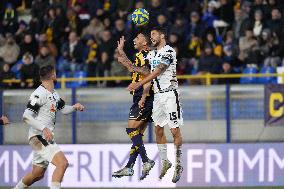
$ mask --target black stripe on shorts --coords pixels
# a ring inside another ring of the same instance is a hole
[[[179,97],[177,91],[178,90],[174,90],[174,92],[176,99],[177,109],[178,113],[178,117],[180,120],[180,114],[181,114],[180,110],[180,106]]]
[[[41,143],[45,146],[48,146],[49,145],[47,141],[44,139],[43,138],[41,135],[36,135],[36,136]]]

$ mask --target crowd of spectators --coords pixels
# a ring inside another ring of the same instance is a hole
[[[178,74],[202,74],[211,73],[220,74],[241,73],[245,67],[255,67],[260,68],[264,66],[274,67],[281,66],[284,58],[284,1],[280,0],[48,0],[2,0],[0,6],[0,80],[7,79],[20,79],[21,83],[16,87],[31,88],[39,84],[38,69],[42,66],[48,64],[56,65],[58,76],[71,76],[80,71],[90,77],[101,76],[124,76],[128,75],[127,71],[116,62],[117,53],[115,51],[118,40],[123,34],[127,41],[125,49],[129,58],[133,59],[135,54],[132,42],[138,30],[131,22],[131,14],[135,8],[146,8],[150,14],[150,19],[148,27],[159,26],[168,28],[168,43],[177,50],[178,64]],[[111,85],[116,86],[123,85],[122,81],[116,81]],[[107,86],[106,82],[99,82],[98,86]],[[25,79],[32,79],[32,83],[27,83]],[[5,87],[11,87],[11,84],[1,84]]]

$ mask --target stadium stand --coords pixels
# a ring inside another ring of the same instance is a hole
[[[274,73],[276,67],[282,66],[284,51],[283,18],[284,2],[279,0],[181,0],[177,2],[173,0],[152,0],[148,1],[140,0],[110,0],[106,1],[80,0],[49,1],[37,0],[30,0],[12,1],[4,0],[0,7],[0,68],[1,73],[0,80],[7,79],[21,79],[21,63],[23,56],[27,52],[31,54],[37,66],[56,62],[59,76],[66,75],[73,77],[79,72],[88,77],[103,77],[113,75],[119,67],[112,65],[116,63],[114,52],[117,39],[124,35],[127,41],[132,41],[138,30],[131,22],[130,15],[135,8],[146,8],[150,14],[149,27],[160,25],[168,28],[168,42],[177,50],[179,63],[178,68],[178,73],[184,75],[198,74],[201,63],[214,61],[214,66],[209,65],[205,70],[217,74],[245,73],[249,69],[250,64],[262,73]],[[276,78],[260,78],[249,81],[242,77],[240,83],[274,83]],[[121,86],[125,83],[106,83],[94,82],[75,85],[80,86],[97,85],[101,87],[110,86]],[[125,50],[130,58],[134,57],[133,43],[126,44]],[[5,88],[26,88],[26,85],[10,84],[0,84]],[[211,47],[213,52],[210,58],[205,52],[206,47]],[[127,72],[120,71],[121,76],[126,76]],[[224,82],[215,80],[214,84]],[[193,84],[192,82],[183,82]]]

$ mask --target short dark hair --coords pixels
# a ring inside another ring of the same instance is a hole
[[[51,65],[48,65],[44,66],[40,68],[40,74],[39,72],[41,80],[46,80],[50,79],[52,73],[54,72],[55,68],[55,67]]]
[[[151,44],[150,35],[149,31],[146,29],[142,30],[140,30],[138,34],[142,34],[145,38],[148,46],[149,45]]]
[[[168,34],[167,28],[166,28],[159,26],[155,26],[157,27],[154,27],[150,30],[152,31],[156,30],[157,31],[160,33],[164,34],[166,38]]]

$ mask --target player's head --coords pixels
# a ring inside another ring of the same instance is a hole
[[[167,33],[166,29],[165,29],[161,27],[153,27],[155,28],[151,29],[151,41],[153,46],[155,47],[159,46],[159,44],[163,42],[165,43],[166,41]]]
[[[54,67],[55,66],[49,65],[47,65],[40,68],[40,79],[43,81],[48,81],[50,80],[55,82],[56,80],[56,71]]]
[[[151,43],[151,41],[148,33],[146,32],[148,31],[141,31],[141,33],[140,31],[134,40],[133,39],[134,44],[134,48],[138,50],[139,51],[143,50],[147,50],[149,47]]]

